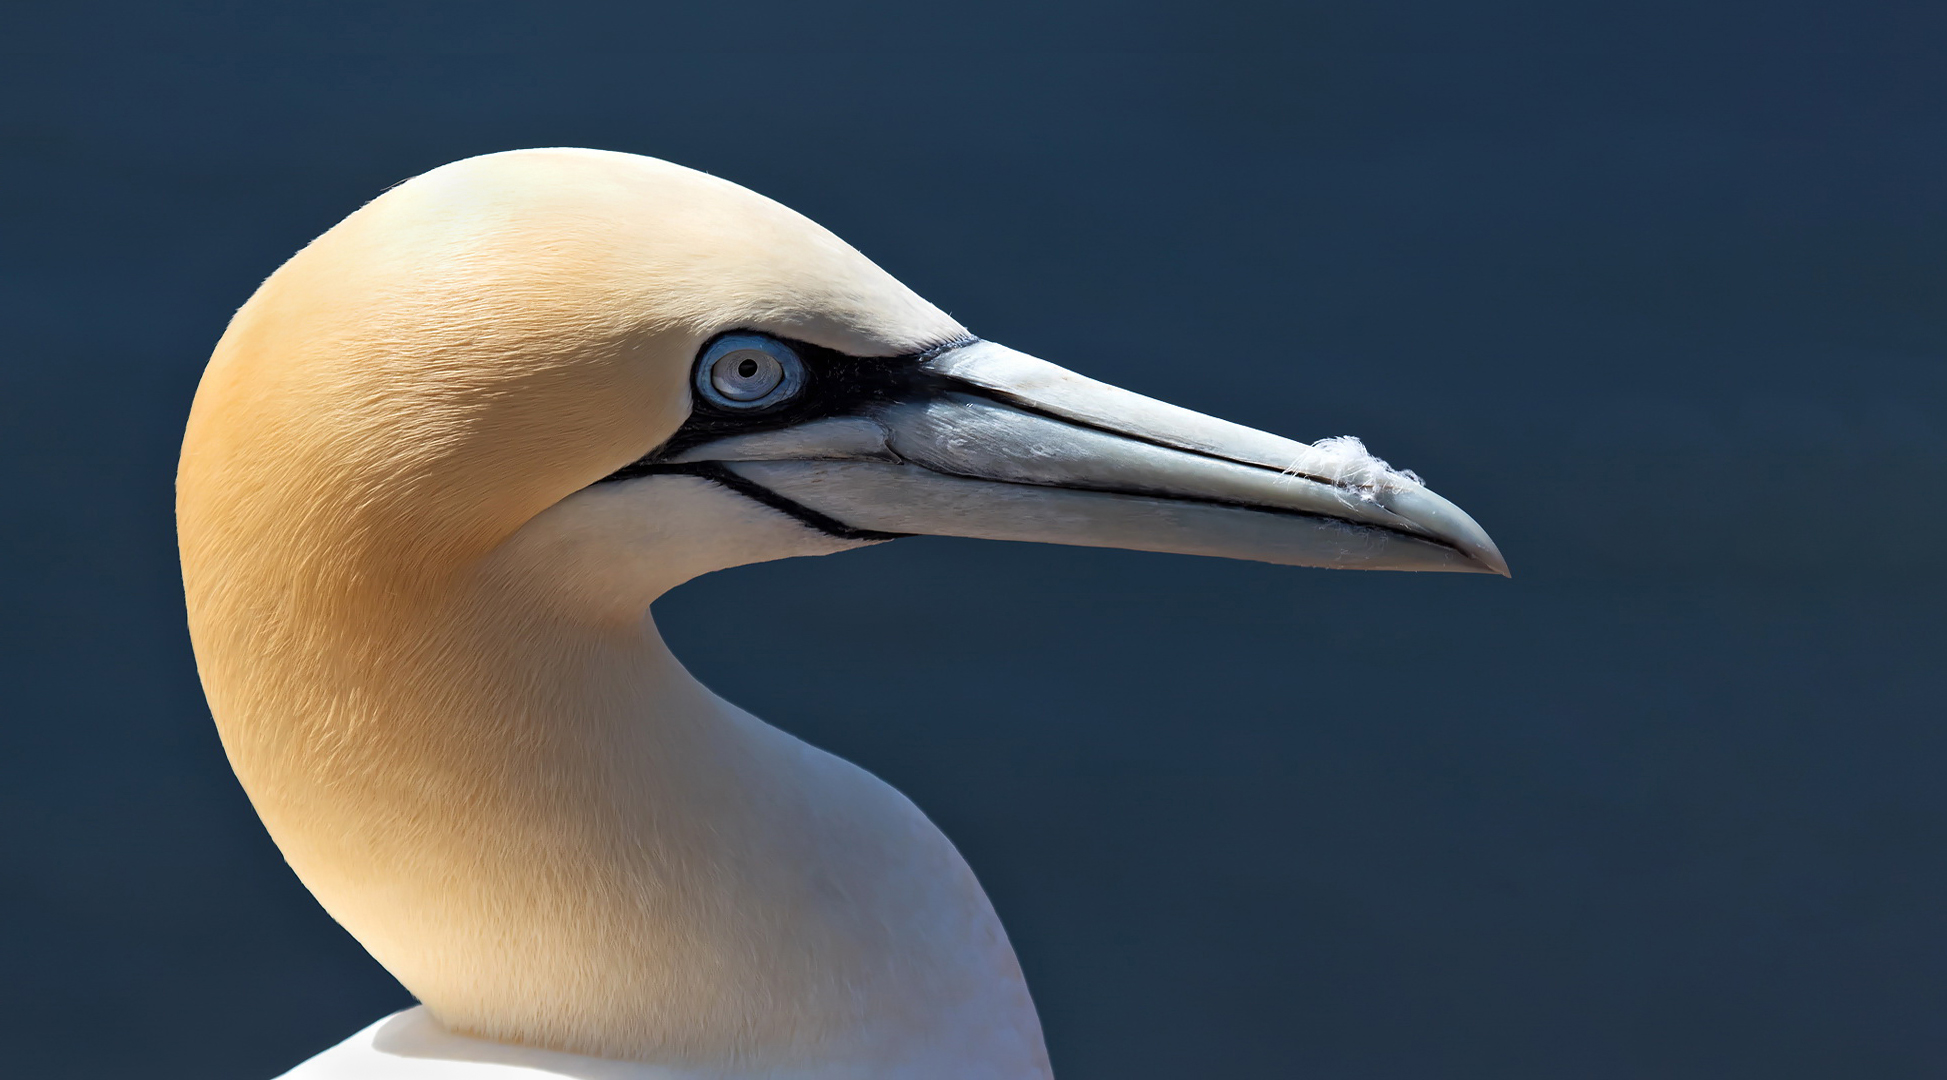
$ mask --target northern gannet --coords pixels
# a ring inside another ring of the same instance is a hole
[[[1008,940],[967,864],[913,804],[873,776],[766,724],[700,686],[667,651],[646,610],[666,590],[714,569],[936,534],[1183,552],[1313,566],[1506,573],[1496,546],[1464,512],[1344,439],[1309,446],[1173,407],[980,339],[806,217],[732,183],[649,157],[554,148],[489,155],[444,166],[390,189],[292,256],[236,313],[204,373],[187,427],[178,480],[178,520],[189,621],[201,676],[230,761],[271,835],[311,893],[421,1002],[298,1067],[289,1077],[430,1078],[1025,1078],[1050,1074],[1039,1022]],[[1207,366],[1265,362],[1255,355],[1215,354]],[[754,650],[786,649],[753,625]]]

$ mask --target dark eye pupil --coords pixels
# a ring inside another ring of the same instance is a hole
[[[758,364],[754,359],[746,358],[739,364],[737,369],[738,373],[741,377],[748,378],[754,376],[758,370]]]

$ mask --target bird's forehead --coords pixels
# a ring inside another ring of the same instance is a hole
[[[389,218],[388,241],[481,274],[501,295],[526,296],[533,312],[556,307],[577,320],[619,320],[684,339],[700,339],[734,328],[763,329],[857,355],[896,355],[963,336],[964,328],[836,236],[799,213],[731,182],[649,157],[590,150],[531,150],[489,155],[447,165],[399,186],[369,208]]]

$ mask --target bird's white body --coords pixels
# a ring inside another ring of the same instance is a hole
[[[560,1080],[715,1080],[713,1074],[536,1049],[453,1034],[440,1025],[422,1005],[383,1018],[285,1074],[279,1080]]]
[[[725,1080],[748,1077],[752,1080],[850,1080],[860,1074],[850,1069],[808,1071],[789,1067],[767,1071],[727,1071],[721,1066],[685,1067],[620,1061],[501,1043],[454,1034],[442,1027],[422,1005],[388,1016],[307,1061],[277,1080]],[[943,1074],[915,1071],[914,1078]]]
[[[1192,552],[1306,565],[1502,572],[1498,551],[1466,514],[1361,451],[1291,442],[1152,401],[978,339],[822,228],[735,185],[649,158],[559,149],[496,155],[447,166],[389,191],[292,257],[235,316],[198,389],[177,482],[184,579],[199,668],[231,763],[288,861],[323,905],[422,1001],[290,1074],[419,1080],[551,1075],[626,1080],[1034,1080],[1050,1075],[1039,1022],[1006,935],[966,862],[912,803],[873,776],[754,718],[699,685],[664,646],[646,612],[663,591],[713,570],[929,533]],[[757,670],[780,643],[752,610],[747,651]]]

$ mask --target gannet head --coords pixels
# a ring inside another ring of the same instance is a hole
[[[927,1014],[914,1044],[938,1044],[936,1018],[978,997],[945,972],[966,964],[1018,989],[1019,973],[972,878],[910,805],[714,699],[642,641],[648,602],[682,580],[729,566],[935,534],[1186,552],[1309,566],[1506,573],[1494,544],[1466,514],[1348,440],[1298,443],[1147,399],[976,337],[822,227],[737,185],[657,160],[586,150],[533,150],[462,160],[392,188],[296,254],[239,310],[209,364],[192,411],[179,474],[178,515],[190,624],[205,687],[233,764],[287,858],[331,912],[446,1021],[493,1036],[627,1057],[674,1047],[692,1061],[837,1029],[850,997],[799,991],[824,979],[890,979],[880,997],[845,982],[872,1015]],[[877,885],[805,891],[790,866],[823,859]],[[1030,1059],[1040,1039],[1020,989],[1006,1021]],[[785,798],[742,794],[795,791],[830,815],[785,814]],[[904,844],[926,853],[874,879]],[[1203,357],[1214,373],[1258,357]]]
[[[240,533],[291,534],[323,572],[416,581],[466,563],[517,537],[562,556],[552,583],[622,613],[689,576],[743,562],[840,550],[908,534],[938,534],[1197,553],[1313,567],[1507,572],[1494,543],[1463,511],[1343,438],[1309,445],[1172,407],[978,338],[826,230],[779,204],[719,178],[641,156],[584,150],[536,150],[487,155],[442,167],[389,190],[291,258],[239,312],[202,382],[186,442],[182,481],[185,559],[196,562],[207,526],[214,549]],[[1201,358],[1212,367],[1261,362],[1255,355]]]

